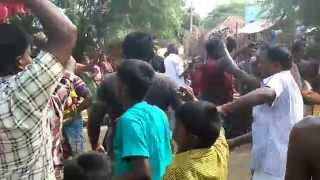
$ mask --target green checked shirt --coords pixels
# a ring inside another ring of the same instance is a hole
[[[49,98],[55,89],[63,74],[63,66],[57,62],[54,56],[48,53],[42,52],[34,61],[27,69],[17,75],[0,78],[0,179],[22,179],[35,180],[54,179],[53,163],[51,149],[52,143],[49,124],[46,111]]]

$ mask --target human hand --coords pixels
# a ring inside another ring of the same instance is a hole
[[[98,144],[95,150],[96,151],[102,153],[106,153],[105,148],[100,144]]]
[[[34,34],[32,39],[35,46],[41,49],[44,48],[44,47],[48,40],[46,36],[43,32],[39,32]]]
[[[216,107],[218,112],[224,116],[228,115],[227,114],[227,111],[225,107],[225,105],[221,105]]]
[[[313,93],[313,91],[309,90],[304,90],[303,89],[302,94],[303,97],[312,95]]]
[[[180,87],[177,93],[179,97],[180,98],[184,101],[198,101],[198,100],[194,94],[193,89],[190,87]]]

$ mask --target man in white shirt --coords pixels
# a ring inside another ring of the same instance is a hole
[[[184,70],[184,65],[183,61],[179,56],[178,49],[174,44],[170,44],[167,48],[167,53],[166,51],[165,57],[166,57],[164,61],[165,67],[165,75],[169,77],[171,80],[175,82],[178,87],[183,86],[185,86],[185,80],[183,76]]]
[[[290,72],[292,61],[289,54],[284,50],[279,47],[264,46],[258,53],[257,60],[257,67],[263,80],[261,83],[261,87],[241,97],[237,100],[219,107],[221,113],[226,114],[236,111],[240,109],[254,107],[253,113],[252,136],[252,170],[254,171],[253,180],[283,180],[285,175],[289,135],[293,126],[303,118],[303,100],[298,86]]]

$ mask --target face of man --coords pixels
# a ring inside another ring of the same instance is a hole
[[[116,94],[117,100],[118,98],[123,105],[126,101],[128,97],[127,94],[127,90],[126,86],[119,78],[118,76],[116,79],[115,87],[116,85]]]
[[[272,75],[279,70],[279,67],[281,70],[281,65],[278,63],[272,62],[269,58],[266,51],[262,49],[259,49],[257,53],[257,68],[258,76],[263,79],[268,77]]]

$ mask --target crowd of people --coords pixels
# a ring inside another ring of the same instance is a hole
[[[252,43],[240,49],[232,36],[224,40],[220,38],[209,38],[204,45],[208,57],[200,62],[197,58],[186,67],[177,46],[173,44],[169,44],[163,60],[154,50],[154,38],[151,34],[143,32],[133,32],[127,35],[122,44],[122,59],[119,66],[115,66],[105,52],[84,53],[82,60],[75,60],[71,55],[77,40],[77,29],[58,7],[46,0],[26,0],[25,4],[42,23],[45,34],[35,36],[32,40],[14,24],[0,24],[0,106],[0,179],[11,179],[49,180],[53,179],[78,180],[136,179],[171,180],[227,180],[229,172],[229,154],[231,150],[247,143],[252,143],[251,164],[252,180],[295,180],[320,179],[318,157],[320,129],[319,117],[314,116],[315,105],[320,104],[319,83],[319,63],[305,59],[305,42],[301,40],[295,42],[290,53],[286,48],[266,43],[258,44]],[[93,152],[85,153],[83,131],[85,125],[88,130],[88,135]],[[106,122],[109,127],[103,144],[99,144],[100,128]],[[82,112],[88,110],[88,122],[84,123]]]

